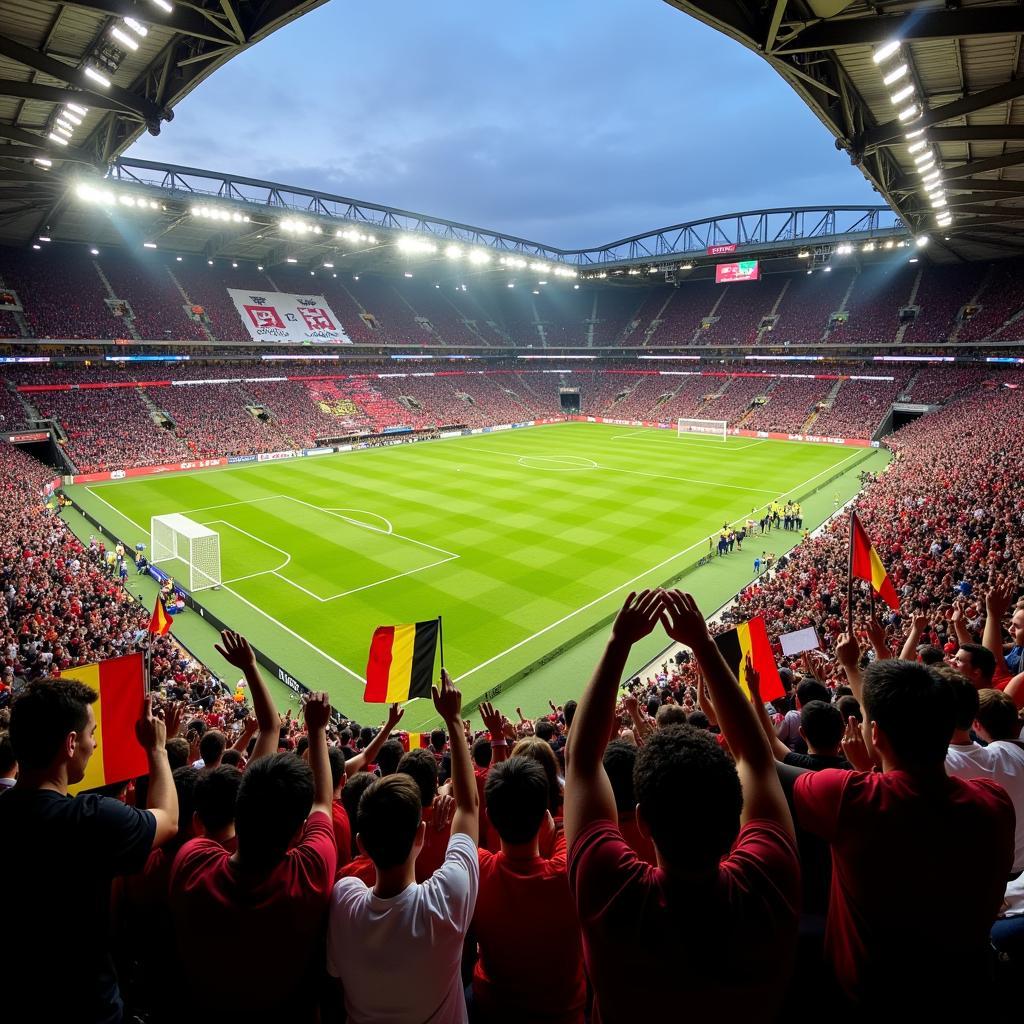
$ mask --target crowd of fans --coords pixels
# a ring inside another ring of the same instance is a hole
[[[747,1019],[949,1016],[951,985],[996,1012],[1019,990],[1024,960],[1024,749],[1018,708],[1024,706],[1024,608],[1017,569],[1024,552],[1024,503],[1015,462],[1024,441],[1024,394],[1005,387],[961,399],[889,437],[895,461],[863,490],[856,510],[895,586],[899,611],[871,598],[860,583],[847,607],[848,521],[843,513],[746,587],[720,624],[711,627],[688,594],[651,590],[626,598],[589,684],[545,715],[510,721],[486,702],[471,716],[444,672],[432,696],[440,727],[426,737],[401,731],[402,709],[394,705],[380,729],[332,716],[326,693],[309,695],[300,719],[278,715],[245,638],[226,631],[217,650],[241,675],[233,693],[165,636],[154,641],[153,686],[135,730],[149,765],[144,777],[69,799],[97,750],[95,691],[58,676],[69,667],[138,649],[149,616],[125,591],[98,539],[82,545],[40,497],[50,472],[12,447],[1,444],[0,637],[0,848],[8,874],[7,1003],[43,1020],[345,1021],[648,1021],[688,1014]],[[813,625],[822,643],[817,654],[778,659],[785,694],[763,700],[765,665],[743,665],[746,694],[712,636],[759,614],[772,637]],[[632,646],[658,628],[683,652],[653,677],[621,683]],[[88,917],[58,941],[54,929],[71,913]]]

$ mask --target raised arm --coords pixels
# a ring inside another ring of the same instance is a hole
[[[136,725],[136,736],[147,755],[149,781],[147,799],[147,809],[155,816],[156,824],[153,847],[161,846],[176,834],[178,827],[178,800],[166,751],[166,727],[164,722],[153,715],[152,696],[146,695],[144,702],[142,714]]]
[[[873,615],[869,617],[867,629],[868,635],[877,660],[892,660],[892,652],[889,646],[884,626]]]
[[[912,619],[910,630],[905,640],[899,656],[901,660],[917,661],[917,649],[928,623],[928,617],[926,613],[915,613]]]
[[[242,671],[248,684],[259,731],[259,735],[252,756],[252,760],[277,752],[280,730],[280,717],[273,705],[269,690],[259,671],[253,651],[245,637],[229,629],[221,632],[222,644],[215,644],[215,648],[228,663]]]
[[[698,666],[697,708],[707,717],[710,728],[720,728],[719,722],[712,702],[707,690],[703,675]]]
[[[314,778],[314,800],[310,813],[320,812],[332,817],[333,789],[326,734],[327,726],[330,719],[331,708],[329,698],[326,692],[317,692],[309,695],[303,710],[309,742],[308,751],[308,759]]]
[[[793,836],[794,830],[791,814],[776,770],[776,761],[756,714],[711,636],[704,618],[693,597],[677,590],[665,593],[664,623],[669,636],[692,649],[703,674],[722,729],[734,758],[743,789],[744,798],[741,819],[744,823],[757,819],[772,820]]]
[[[482,702],[479,706],[480,715],[484,726],[489,732],[492,755],[491,760],[492,765],[505,761],[509,756],[509,746],[504,730],[504,718],[500,711],[496,711],[490,702]]]
[[[640,711],[638,700],[634,694],[628,694],[623,700],[623,706],[632,721],[638,745],[642,745],[645,739],[655,731],[655,727],[649,718],[645,717]]]
[[[239,734],[231,749],[244,753],[250,740],[256,733],[258,729],[258,723],[254,713],[250,713],[245,720],[243,728]]]
[[[965,624],[965,617],[962,599],[957,599],[954,604],[951,620],[958,643],[962,645],[973,642],[973,639]]]
[[[837,659],[843,669],[854,696],[863,708],[863,686],[859,663],[861,655],[860,648],[855,636],[845,633],[840,635],[836,648]]]
[[[614,622],[607,645],[580,700],[566,746],[566,779],[564,801],[564,819],[567,844],[570,848],[576,837],[592,822],[602,820],[618,821],[612,786],[603,767],[603,754],[611,736],[615,720],[616,697],[627,659],[633,644],[651,633],[658,621],[664,603],[661,591],[645,591],[638,594],[630,593]]]
[[[745,670],[747,684],[750,694],[750,701],[757,717],[762,730],[768,741],[774,757],[778,761],[783,761],[791,751],[778,737],[765,707],[760,692],[760,678],[748,656],[746,663]]]
[[[386,722],[363,751],[346,761],[345,766],[346,777],[350,777],[361,771],[366,770],[375,763],[377,755],[404,714],[404,708],[397,703],[390,705],[388,718]]]
[[[1017,591],[1017,583],[1009,579],[1004,579],[999,581],[990,589],[985,598],[986,614],[982,643],[994,656],[998,663],[1004,656],[1002,623]]]
[[[479,834],[479,798],[468,745],[461,736],[462,730],[461,708],[462,702],[461,692],[455,688],[448,673],[442,668],[440,689],[432,687],[432,697],[435,708],[442,719],[452,740],[450,745],[453,792],[456,808],[452,821],[451,834],[463,833],[477,843]]]

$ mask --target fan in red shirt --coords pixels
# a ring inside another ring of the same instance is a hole
[[[422,819],[427,825],[424,844],[416,860],[416,881],[422,882],[431,877],[444,861],[450,836],[450,830],[443,827],[442,821],[435,822],[435,811],[434,801],[437,794],[437,762],[432,751],[421,748],[405,753],[399,763],[398,772],[410,775],[420,788],[422,807]]]
[[[948,992],[935,980],[956,976],[967,991],[983,991],[989,968],[989,933],[1000,906],[1014,858],[1015,815],[1011,800],[1002,787],[988,780],[967,781],[946,777],[945,758],[957,719],[954,690],[940,673],[913,662],[890,659],[874,661],[860,678],[858,643],[844,636],[836,651],[864,711],[864,756],[880,761],[883,772],[828,770],[800,775],[793,785],[794,808],[799,825],[832,844],[833,876],[825,943],[840,984],[852,1001],[865,1007],[885,1005],[887,1012],[936,1010],[945,1015]],[[861,758],[844,740],[844,748],[855,765]]]
[[[515,756],[494,766],[487,777],[486,792],[493,826],[501,840],[498,854],[480,849],[480,885],[472,928],[480,948],[473,976],[474,1019],[491,1024],[520,1024],[524,1021],[564,1024],[582,1024],[586,995],[578,922],[567,880],[565,838],[559,834],[550,860],[539,853],[539,833],[554,827],[548,811],[549,787],[546,773],[538,762]]]
[[[630,595],[616,619],[606,650],[581,701],[566,749],[565,824],[569,847],[569,877],[581,924],[587,970],[594,988],[593,1021],[652,1021],[705,1016],[726,1020],[772,1020],[785,990],[796,944],[799,871],[792,821],[770,749],[751,706],[711,638],[702,614],[691,597],[675,591],[649,591]],[[654,731],[639,752],[634,778],[639,824],[655,844],[658,867],[643,863],[626,844],[617,825],[615,797],[601,758],[613,725],[616,694],[632,645],[650,633],[660,620],[671,638],[692,648],[736,764],[706,732],[682,724]],[[646,983],[653,963],[671,964],[671,977],[661,982]]]

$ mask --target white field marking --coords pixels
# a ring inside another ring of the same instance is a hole
[[[329,510],[289,495],[281,495],[286,499],[306,506],[316,510],[354,524],[362,528],[381,533],[388,533],[379,528],[354,520],[342,515],[335,511]],[[390,535],[408,542],[437,552],[445,556],[446,561],[460,556],[450,551],[407,536],[391,532]]]
[[[665,559],[624,583],[619,585],[600,597],[596,598],[506,649],[456,677],[453,681],[458,682],[540,637],[568,621],[582,612],[626,589],[631,587],[651,574],[704,544],[707,538],[702,539]],[[822,474],[838,467],[861,453],[859,449],[840,462],[816,474],[779,495],[779,499],[805,486]]]
[[[736,490],[749,493],[777,494],[774,490],[680,476],[650,473],[597,464],[592,468],[618,473],[671,480],[679,482],[698,484],[704,486]],[[538,456],[486,448],[475,448],[471,450],[508,456],[516,458],[521,466],[523,459],[538,459],[543,457]],[[556,458],[551,455],[543,458]],[[524,467],[537,469],[538,467]]]
[[[343,597],[398,579],[417,573],[422,572],[426,570],[459,558],[460,556],[454,554],[450,556],[417,568],[405,571],[375,582],[351,589],[326,600],[332,600]]]
[[[645,437],[650,442],[678,445],[685,438],[680,436],[656,436],[656,434],[666,434],[668,433],[657,428],[646,428],[623,434],[613,435],[609,440],[633,439],[637,437]],[[740,445],[725,445],[719,451],[731,454],[764,444],[771,439],[763,438]],[[702,435],[687,435],[686,439],[698,438]]]
[[[91,486],[86,486],[85,489],[114,512],[143,532],[146,537],[150,537],[151,531],[143,527],[114,506],[112,504],[95,492]]]
[[[517,459],[518,464],[525,468],[536,469],[544,471],[563,472],[582,471],[602,468],[592,460],[584,457],[574,456],[544,456],[524,455]],[[529,462],[554,463],[556,465],[530,465]],[[575,460],[582,464],[572,464],[569,460]]]
[[[276,499],[281,496],[276,494],[257,498],[228,502],[189,510],[180,514],[187,516],[200,512],[212,510],[244,504],[248,504]]]
[[[209,526],[217,524],[231,528],[263,545],[276,551],[284,556],[284,561],[273,570],[265,570],[240,577],[236,577],[222,582],[222,586],[226,583],[232,583],[266,574],[275,574],[289,564],[291,560],[291,554],[238,527],[231,523],[223,520],[212,520],[201,525]]]
[[[324,508],[323,511],[335,513],[356,512],[379,520],[387,525],[386,534],[394,534],[394,529],[392,523],[385,517],[367,510],[355,508],[346,508]],[[361,521],[351,519],[342,515],[341,517],[355,524],[366,528],[373,529],[370,525]]]
[[[308,640],[272,616],[262,608],[254,604],[229,586],[223,586],[223,588],[254,610],[258,612],[271,622],[332,664],[341,669],[360,682],[365,683],[365,678],[354,671],[313,644]]]

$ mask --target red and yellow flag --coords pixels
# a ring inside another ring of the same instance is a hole
[[[367,666],[364,703],[391,703],[405,701],[413,697],[430,697],[439,631],[439,619],[419,623],[378,627],[373,634]]]
[[[749,699],[750,694],[746,670],[746,659],[750,657],[754,670],[758,673],[760,694],[765,702],[784,696],[785,692],[763,618],[758,616],[715,638],[715,643]]]
[[[158,594],[150,622],[148,628],[148,632],[158,636],[162,636],[168,633],[171,628],[171,618],[167,613],[162,598]]]
[[[99,698],[92,706],[97,725],[96,734],[97,749],[88,763],[83,781],[68,788],[72,794],[148,774],[147,757],[135,734],[135,726],[143,708],[145,683],[143,654],[138,653],[93,664],[72,668],[62,672],[61,678],[74,679],[89,686],[97,692]]]
[[[869,582],[875,592],[895,611],[899,611],[900,607],[899,600],[892,582],[885,569],[878,554],[860,523],[856,513],[851,513],[851,546],[850,573],[852,577]]]

